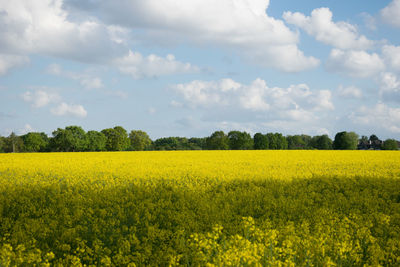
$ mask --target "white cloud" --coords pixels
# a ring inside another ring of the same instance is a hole
[[[104,87],[104,86],[101,79],[97,77],[89,77],[87,78],[81,78],[80,80],[80,84],[84,87],[90,89],[98,89]]]
[[[131,37],[135,36],[135,42],[142,41],[154,43],[154,38],[162,45],[171,41],[178,43],[185,43],[189,42],[201,45],[218,45],[224,48],[233,49],[254,63],[267,67],[271,67],[288,72],[298,72],[318,66],[320,60],[306,55],[298,47],[298,34],[290,30],[283,22],[267,15],[266,10],[269,4],[269,0],[220,0],[217,4],[211,0],[178,1],[174,0],[161,1],[155,0],[147,0],[145,4],[140,0],[127,1],[123,0],[90,2],[94,12],[73,20],[75,13],[71,14],[69,12],[85,13],[88,9],[82,3],[65,0],[34,0],[30,1],[18,0],[9,1],[0,0],[0,53],[9,55],[14,54],[22,55],[39,54],[64,58],[81,62],[111,65],[115,63],[120,70],[136,78],[194,72],[200,71],[197,67],[177,60],[171,55],[164,57],[151,54],[147,56],[128,50],[128,44]],[[129,31],[134,29],[140,29],[134,36]],[[94,86],[91,81],[85,85]],[[73,4],[77,8],[67,8]],[[101,86],[98,82],[95,86]]]
[[[28,54],[38,54],[63,58],[89,63],[112,65],[117,58],[121,63],[120,69],[135,76],[146,76],[165,75],[185,72],[193,72],[196,67],[175,60],[172,55],[162,58],[155,55],[144,57],[138,53],[132,53],[128,48],[129,32],[126,28],[116,25],[106,25],[93,16],[82,16],[83,20],[79,21],[71,21],[63,0],[33,0],[29,1],[21,0],[0,0],[0,75],[5,73],[9,68],[26,63]],[[49,70],[52,74],[68,76],[79,81],[84,87],[93,88],[99,88],[103,86],[100,79],[81,76],[73,72],[66,73],[54,66]],[[22,56],[11,56],[15,54]],[[136,56],[133,60],[132,55]]]
[[[0,0],[0,46],[3,53],[13,53],[26,54],[37,53],[54,56],[64,57],[85,62],[101,62],[114,53],[118,53],[121,48],[117,43],[113,41],[107,27],[93,20],[87,20],[80,23],[75,23],[68,21],[68,13],[62,8],[63,4],[63,0],[34,0],[30,1],[18,0],[9,1],[5,0]]]
[[[392,73],[386,72],[381,74],[381,90],[383,91],[387,91],[391,92],[392,91],[396,91],[400,92],[400,81],[396,75]]]
[[[351,86],[345,87],[341,85],[340,85],[338,89],[338,95],[342,97],[349,98],[362,98],[362,91],[358,88],[354,86]]]
[[[239,100],[240,104],[242,108],[256,111],[259,110],[266,110],[270,109],[270,105],[266,100],[267,94],[267,90],[265,90],[267,87],[265,80],[257,79],[246,89],[242,89],[243,92],[240,93]]]
[[[398,72],[400,72],[400,46],[386,45],[382,47],[382,54],[385,61],[389,67]]]
[[[296,72],[316,67],[320,62],[315,58],[306,56],[297,48],[298,38],[298,33],[290,30],[282,21],[267,15],[266,11],[269,5],[269,0],[220,0],[216,2],[212,0],[198,0],[186,1],[166,0],[162,1],[154,0],[148,0],[144,2],[140,0],[127,1],[123,0],[107,1],[100,1],[93,3],[93,7],[89,9],[79,2],[69,0],[65,6],[72,6],[76,9],[97,11],[90,13],[109,24],[121,26],[125,28],[145,30],[143,34],[137,33],[136,37],[146,41],[157,39],[157,43],[185,43],[189,42],[201,45],[216,45],[232,49],[255,63],[289,72]]]
[[[22,93],[22,98],[25,102],[30,103],[32,107],[36,108],[40,108],[45,106],[51,103],[55,103],[59,101],[60,101],[61,97],[57,94],[47,92],[42,90],[38,90],[34,92],[32,92],[28,91],[23,94]]]
[[[15,55],[0,54],[0,76],[6,74],[10,69],[24,65],[28,63],[29,63],[29,58],[25,56]]]
[[[105,2],[99,3],[99,8],[105,15],[107,20],[112,24],[116,24],[131,28],[140,26],[149,30],[153,30],[153,34],[160,30],[164,32],[170,32],[174,34],[180,33],[191,37],[199,42],[212,40],[225,43],[248,44],[258,45],[263,44],[285,44],[292,43],[297,41],[297,35],[289,30],[282,22],[266,15],[266,10],[269,5],[269,0],[240,0],[236,1],[228,0],[221,0],[217,2],[210,0],[198,0],[186,1],[166,0],[161,2],[156,0],[148,0],[144,3],[139,0],[125,1],[121,0],[117,0],[112,3]]]
[[[123,27],[118,26],[114,25],[107,26],[107,28],[110,38],[113,42],[120,44],[127,44],[127,40],[129,39],[129,30]]]
[[[79,117],[83,118],[87,116],[87,112],[82,105],[75,105],[71,104],[71,105],[64,102],[62,102],[56,107],[51,109],[51,113],[58,116],[67,116],[71,115],[72,116]]]
[[[372,41],[367,39],[364,35],[359,35],[357,28],[353,25],[342,21],[334,23],[332,20],[333,15],[329,8],[319,8],[313,10],[310,17],[298,12],[293,13],[289,11],[284,13],[283,16],[286,22],[294,25],[306,31],[310,35],[314,36],[319,41],[337,48],[344,49],[357,49],[361,50],[370,48],[375,43]]]
[[[380,11],[380,14],[384,22],[396,27],[400,27],[400,0],[393,0],[391,3]]]
[[[367,78],[375,75],[384,70],[385,66],[383,61],[378,54],[374,53],[370,54],[364,51],[354,51],[356,50],[345,51],[337,49],[332,49],[327,64],[327,68],[332,71],[340,73],[354,77]]]
[[[241,51],[247,58],[255,64],[260,66],[267,67],[275,68],[282,71],[291,73],[296,72],[304,71],[313,68],[317,67],[320,63],[319,59],[313,57],[309,57],[305,56],[303,52],[299,50],[296,44],[286,44],[288,45],[265,46],[261,48],[250,49],[246,51]]]
[[[18,135],[24,135],[30,132],[35,132],[36,130],[29,124],[25,124],[23,128],[19,130],[18,131]]]
[[[350,119],[356,124],[366,125],[373,127],[380,127],[392,133],[400,133],[400,108],[392,108],[388,106],[383,103],[379,103],[372,107],[362,106],[359,110],[355,112],[350,115]]]
[[[22,99],[26,102],[31,104],[32,107],[37,108],[41,108],[47,106],[51,104],[57,104],[52,108],[50,110],[53,115],[61,116],[65,116],[70,115],[78,117],[82,117],[82,118],[87,116],[87,112],[82,105],[66,104],[59,95],[55,93],[51,93],[41,90],[37,90],[33,92],[28,91],[21,95]]]
[[[229,110],[233,110],[236,114],[239,110],[256,114],[256,116],[293,120],[297,120],[310,121],[317,117],[316,113],[322,111],[328,111],[335,108],[331,101],[331,92],[328,90],[322,90],[314,92],[305,84],[293,85],[288,88],[268,87],[265,81],[261,79],[257,79],[248,85],[241,84],[230,79],[223,79],[218,81],[193,81],[189,83],[176,85],[173,87],[192,108],[201,107],[208,110],[213,109],[220,109],[225,110],[229,115]]]
[[[213,81],[209,81],[211,82],[197,80],[184,84],[178,84],[172,87],[184,97],[184,99],[188,101],[195,106],[228,105],[228,91],[234,91],[241,87],[241,84],[237,83],[231,79],[223,79],[217,82]],[[224,96],[222,95],[227,94]]]
[[[59,76],[78,81],[84,88],[89,89],[99,89],[103,87],[104,87],[102,80],[98,77],[94,77],[90,74],[86,72],[79,73],[70,71],[63,70],[61,66],[57,64],[52,64],[47,67],[47,73],[54,75]]]
[[[168,54],[165,58],[152,54],[146,57],[139,53],[130,51],[126,56],[114,60],[114,65],[123,73],[131,75],[135,79],[150,77],[157,77],[163,75],[167,75],[185,73],[195,73],[201,70],[196,66],[194,66],[189,63],[184,63],[176,60],[174,55]]]
[[[381,74],[380,81],[380,94],[385,100],[392,101],[400,101],[400,79],[393,73],[387,72],[385,72]]]
[[[332,94],[330,90],[320,90],[311,98],[310,103],[314,104],[316,110],[333,110],[334,108],[334,106],[332,102],[331,103]]]

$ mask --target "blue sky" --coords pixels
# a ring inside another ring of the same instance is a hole
[[[113,1],[91,0],[84,1],[72,0],[0,0],[0,135],[7,136],[13,131],[20,135],[33,130],[50,134],[53,130],[71,125],[80,125],[86,130],[99,130],[119,125],[128,130],[140,129],[146,131],[153,139],[166,136],[207,136],[216,130],[243,130],[252,133],[280,132],[284,134],[328,134],[332,137],[341,130],[354,131],[361,135],[377,134],[381,138],[400,138],[400,0],[370,1],[354,0],[350,1],[226,0],[215,1],[207,0],[117,0]]]

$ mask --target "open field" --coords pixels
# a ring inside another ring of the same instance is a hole
[[[108,265],[112,266],[173,265],[205,266],[207,262],[215,265],[286,266],[323,266],[338,265],[347,266],[378,265],[389,266],[400,265],[400,152],[366,151],[173,151],[167,152],[136,152],[9,154],[0,154],[0,266],[26,265]]]

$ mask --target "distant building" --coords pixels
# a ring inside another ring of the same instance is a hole
[[[372,140],[374,141],[368,140],[359,140],[358,144],[357,149],[362,150],[380,150],[383,144],[383,141],[381,140]],[[399,143],[400,145],[400,142]]]

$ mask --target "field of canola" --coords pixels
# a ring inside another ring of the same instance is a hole
[[[167,152],[134,152],[11,154],[0,154],[0,266],[254,266],[400,266],[400,152],[366,151],[172,151]]]

